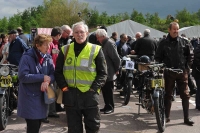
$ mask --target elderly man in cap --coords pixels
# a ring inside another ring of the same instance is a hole
[[[23,53],[29,49],[29,48],[26,44],[22,39],[18,37],[18,34],[16,30],[12,30],[8,33],[9,35],[9,42],[10,40],[9,52],[7,60],[10,64],[13,64],[18,66]]]
[[[29,41],[27,37],[24,35],[23,30],[21,27],[18,27],[17,30],[19,37],[20,38],[27,44],[27,47],[29,45]]]

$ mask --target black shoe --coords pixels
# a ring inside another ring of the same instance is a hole
[[[59,115],[58,114],[54,114],[52,115],[48,115],[48,117],[60,118],[59,117]]]
[[[44,123],[49,123],[49,122],[48,118],[45,118],[40,121]]]
[[[60,106],[61,107],[56,108],[56,112],[62,112],[66,110]]]
[[[189,93],[191,97],[193,95],[196,94],[196,89],[192,89],[192,91],[191,89]]]
[[[166,118],[166,123],[170,122],[170,119],[168,118]]]
[[[186,125],[193,126],[194,123],[191,119],[187,118],[189,119],[184,119],[184,122]]]
[[[104,114],[109,114],[114,112],[114,110],[112,109],[110,110],[106,110],[105,109]]]
[[[99,110],[101,111],[99,112],[103,112],[107,109],[103,108]]]

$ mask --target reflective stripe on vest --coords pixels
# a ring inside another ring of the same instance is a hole
[[[78,57],[75,57],[74,48],[74,43],[71,43],[70,46],[68,53],[67,58],[64,62],[65,62],[63,68],[63,73],[67,82],[70,88],[71,87],[77,87],[81,92],[85,92],[89,90],[92,84],[96,77],[96,69],[95,60],[94,60],[98,54],[101,47],[100,46],[88,43],[82,50]],[[66,50],[67,46],[63,46],[62,49],[63,54],[65,55]]]
[[[91,49],[89,60],[87,69],[86,67],[78,66],[76,66],[76,70],[85,71],[91,72],[95,72],[96,70],[96,68],[91,68],[92,64],[92,62],[95,51],[97,45],[92,45],[92,51]],[[64,65],[63,70],[73,70],[74,68],[74,66],[65,66]],[[66,52],[66,47],[65,50]]]

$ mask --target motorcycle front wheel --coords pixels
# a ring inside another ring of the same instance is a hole
[[[6,128],[8,120],[8,114],[7,107],[8,101],[6,93],[2,95],[0,95],[0,131],[4,130]]]
[[[126,106],[129,102],[132,88],[132,79],[130,78],[128,78],[127,83],[126,81],[125,86],[123,90],[124,99],[124,103]]]
[[[154,98],[154,109],[157,123],[159,131],[162,132],[166,131],[165,130],[165,123],[166,125],[165,119],[165,115],[164,100],[164,92],[162,89],[159,94],[159,97],[158,98]]]

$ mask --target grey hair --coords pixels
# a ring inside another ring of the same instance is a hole
[[[145,29],[144,34],[145,35],[149,35],[150,34],[150,30],[149,29]]]
[[[69,31],[73,30],[69,27],[71,26],[66,25],[64,25],[60,27],[62,30],[71,30]]]
[[[103,37],[101,36],[107,37],[107,33],[105,29],[97,29],[95,32],[95,34],[101,37]]]
[[[137,32],[135,35],[135,37],[138,36],[142,36],[142,33],[141,32]]]
[[[83,21],[79,21],[81,22],[78,22],[72,25],[72,29],[74,33],[75,26],[76,27],[81,25],[85,28],[85,32],[88,32],[88,27]]]

